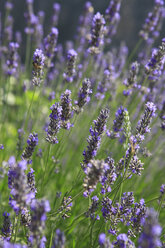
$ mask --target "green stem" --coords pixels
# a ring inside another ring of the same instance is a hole
[[[46,165],[45,163],[44,169],[42,181],[41,192],[42,193],[43,192],[43,188],[45,184],[44,183],[45,178],[46,170],[48,170],[47,166],[49,158],[49,156],[51,148],[51,144],[49,142],[48,146],[47,153]]]
[[[25,121],[23,127],[25,128],[25,132],[26,131],[28,124],[28,119],[30,118],[30,114],[34,99],[35,91],[36,93],[36,87],[33,92],[32,98],[29,106],[28,109],[25,119]]]
[[[15,231],[14,240],[14,244],[16,241],[17,235],[19,228],[21,215],[19,214],[17,217],[16,229]]]
[[[161,208],[163,203],[164,197],[164,195],[162,195],[161,198],[160,205],[159,203],[158,210],[158,216],[160,216]]]
[[[52,247],[52,243],[53,235],[54,230],[52,228],[50,240],[49,247],[50,248]]]

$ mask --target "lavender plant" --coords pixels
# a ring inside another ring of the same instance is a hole
[[[54,2],[50,16],[51,24],[45,27],[46,12],[38,9],[33,0],[26,0],[26,6],[24,34],[19,31],[15,32],[14,19],[12,11],[15,5],[12,1],[6,1],[4,11],[0,17],[0,107],[1,111],[0,122],[0,224],[0,247],[4,248],[15,247],[53,248],[76,247],[84,248],[137,247],[152,248],[164,247],[165,241],[165,210],[164,148],[165,140],[164,134],[165,126],[165,39],[160,35],[164,17],[164,0],[155,0],[153,8],[149,13],[139,33],[140,38],[133,51],[129,51],[125,43],[113,39],[122,18],[120,14],[125,3],[120,0],[110,0],[103,12],[96,12],[91,2],[86,2],[73,39],[60,44],[63,35],[59,24],[63,15],[63,3]],[[23,144],[27,138],[27,145]]]

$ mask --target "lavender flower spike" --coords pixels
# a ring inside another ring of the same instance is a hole
[[[16,162],[14,157],[11,157],[8,162],[9,163],[8,182],[8,186],[11,190],[10,194],[12,196],[9,201],[10,206],[13,208],[16,213],[17,214],[25,208],[31,203],[32,199],[34,199],[35,195],[30,189],[28,185],[27,178],[25,174],[25,170],[27,169],[27,162],[25,161],[21,161],[17,163]]]
[[[144,228],[142,233],[139,239],[138,244],[139,242],[138,248],[153,248],[162,247],[161,240],[160,242],[160,237],[162,230],[162,229],[158,222],[158,217],[156,211],[153,210],[155,209],[148,209],[146,215],[146,219],[144,224]]]
[[[51,29],[51,33],[44,39],[44,48],[45,54],[47,58],[46,61],[46,65],[47,67],[51,67],[51,65],[52,67],[51,62],[55,54],[55,50],[57,42],[58,34],[58,29],[54,27]]]
[[[106,40],[109,44],[111,41],[112,37],[116,32],[117,27],[120,20],[120,16],[119,11],[120,13],[121,0],[111,0],[108,7],[105,12],[106,27],[107,28],[106,33],[106,38],[107,38]]]
[[[72,82],[74,78],[75,72],[75,66],[77,57],[77,53],[74,49],[70,49],[67,54],[67,69],[65,73],[64,72],[63,76],[67,83],[68,82]]]
[[[48,127],[46,141],[53,144],[59,143],[58,142],[56,134],[59,132],[61,126],[61,122],[62,108],[59,103],[56,103],[52,105],[50,109],[52,110],[52,112],[49,117],[50,118],[50,122]]]
[[[34,247],[42,247],[40,246],[43,241],[43,237],[45,242],[46,240],[46,239],[43,235],[45,227],[46,215],[46,213],[50,211],[50,209],[49,202],[46,200],[33,200],[33,201],[31,204],[31,210],[32,212],[30,230],[30,235],[31,233],[29,240],[31,244]]]
[[[145,73],[148,75],[161,75],[161,71],[163,70],[165,62],[165,38],[162,39],[162,44],[160,45],[158,49],[154,49],[152,53],[152,56],[148,63],[145,66]]]
[[[92,54],[96,54],[100,53],[100,49],[104,42],[103,40],[104,36],[105,28],[105,21],[102,15],[98,12],[97,12],[93,18],[92,24],[91,37],[90,42],[89,40],[90,45],[89,52]]]
[[[89,102],[90,100],[90,95],[92,94],[91,83],[89,79],[84,79],[84,80],[82,84],[82,88],[80,88],[78,95],[78,100],[74,103],[77,105],[75,109],[75,112],[78,113],[82,111],[83,110],[83,106]]]
[[[2,230],[2,234],[4,239],[8,241],[10,240],[11,236],[11,230],[12,226],[10,216],[10,214],[6,212],[3,213],[4,218]]]
[[[150,132],[149,123],[150,125],[153,116],[155,116],[156,106],[151,102],[147,102],[145,106],[146,106],[144,114],[142,118],[138,123],[137,127],[136,128],[136,134],[135,138],[137,141],[137,143],[139,143],[143,141],[144,139],[144,134]]]
[[[14,76],[16,76],[18,65],[18,53],[17,51],[19,47],[19,44],[18,43],[10,42],[9,45],[8,57],[6,63],[7,67],[6,72],[6,74]]]
[[[33,131],[33,135],[32,132],[29,136],[28,141],[27,139],[27,144],[28,144],[25,150],[22,154],[22,159],[30,159],[33,153],[36,146],[37,144],[38,146],[38,134],[34,132]]]
[[[119,132],[121,131],[121,127],[122,127],[124,120],[125,112],[126,108],[125,110],[121,105],[116,112],[115,116],[116,115],[115,121],[114,119],[113,124],[113,131],[109,132],[109,130],[107,130],[107,136],[111,138],[112,139],[119,137]]]
[[[69,128],[73,125],[70,122],[70,118],[72,117],[72,113],[71,92],[70,90],[66,89],[64,93],[61,96],[61,105],[62,109],[61,116],[62,124],[61,122],[61,127],[65,129],[71,129]]]
[[[52,248],[65,248],[65,239],[66,241],[64,233],[59,229],[57,229],[56,232],[54,239],[54,240]]]
[[[148,16],[145,21],[145,23],[142,28],[142,29],[139,34],[142,39],[147,40],[153,36],[154,36],[158,28],[159,30],[160,21],[160,17],[163,18],[162,14],[164,2],[163,0],[155,0],[155,4],[154,8],[152,12],[149,12]]]
[[[40,85],[43,79],[44,70],[43,72],[45,61],[45,57],[41,49],[36,49],[33,56],[33,66],[32,77],[32,81],[33,85],[38,86]]]
[[[91,134],[87,140],[88,144],[87,149],[83,151],[84,161],[83,159],[84,164],[81,164],[82,168],[85,169],[87,164],[89,163],[91,159],[92,159],[96,156],[98,148],[99,148],[100,144],[101,136],[105,130],[106,128],[106,123],[109,116],[109,111],[106,107],[106,109],[101,110],[97,120],[94,120],[94,128],[91,127],[89,131],[90,131],[90,135]]]

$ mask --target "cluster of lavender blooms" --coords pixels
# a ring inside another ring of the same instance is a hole
[[[156,106],[151,102],[147,102],[145,106],[146,107],[145,110],[144,114],[142,118],[138,123],[137,127],[136,128],[136,133],[135,138],[137,141],[137,143],[141,143],[144,139],[144,134],[149,133],[151,129],[150,130],[149,126],[151,122],[152,118],[153,117],[155,116]]]
[[[154,39],[154,37],[158,37],[159,36],[159,32],[161,28],[162,22],[162,20],[164,16],[164,10],[163,5],[164,7],[164,1],[162,0],[155,0],[155,3],[154,8],[152,12],[149,12],[147,19],[146,18],[145,23],[142,28],[142,29],[139,34],[144,40],[148,40],[150,38]]]
[[[8,179],[8,186],[11,191],[10,192],[11,196],[9,200],[9,203],[10,205],[16,213],[17,215],[20,212],[27,206],[31,203],[32,199],[34,199],[35,195],[34,192],[32,192],[29,186],[27,181],[27,177],[25,173],[25,171],[27,168],[27,162],[25,161],[21,161],[18,163],[16,163],[15,157],[11,157],[8,162],[9,166]]]
[[[116,113],[116,117],[114,121],[113,122],[113,128],[112,126],[113,131],[110,131],[108,129],[106,133],[108,137],[112,139],[116,138],[120,136],[120,133],[119,133],[121,130],[124,119],[124,114],[126,109],[122,108],[124,107],[122,106],[120,107],[119,107]]]
[[[32,81],[33,85],[38,86],[40,86],[41,83],[43,78],[44,70],[43,72],[45,61],[45,57],[41,49],[36,49],[34,53],[33,60],[33,66],[32,77]]]
[[[126,149],[126,153],[124,157],[119,160],[117,167],[117,174],[120,174],[124,166],[124,169],[131,171],[135,174],[140,175],[143,169],[143,164],[137,155],[139,151],[141,143],[142,144],[143,143],[145,136],[144,137],[145,134],[150,132],[151,130],[152,129],[148,126],[151,124],[152,118],[153,117],[155,116],[156,106],[151,102],[147,102],[145,105],[145,109],[144,114],[140,120],[139,119],[138,124],[136,128],[136,132],[135,136],[133,135],[130,136],[127,151]]]
[[[65,241],[66,239],[64,233],[59,229],[57,229],[56,232],[54,239],[52,248],[57,248],[55,247],[60,248],[65,248]]]
[[[87,140],[88,144],[86,151],[85,149],[83,153],[84,158],[82,166],[83,169],[85,169],[87,164],[96,156],[98,148],[99,148],[100,144],[101,136],[105,130],[106,128],[107,118],[108,120],[109,115],[109,111],[108,109],[105,109],[101,110],[97,120],[94,120],[94,128],[90,127],[90,134],[91,134]]]
[[[108,7],[105,12],[106,28],[107,29],[106,32],[106,42],[110,43],[112,39],[113,35],[115,35],[119,21],[120,21],[120,16],[119,11],[120,13],[121,0],[112,0],[114,1],[110,1],[110,3]]]
[[[4,212],[3,215],[4,218],[2,230],[3,235],[3,239],[7,241],[10,241],[11,237],[12,227],[10,216],[10,214],[6,212]]]
[[[68,197],[64,197],[62,203],[62,204],[59,210],[58,210],[60,215],[61,215],[63,219],[68,218],[70,217],[71,213],[71,208],[73,204],[72,201],[72,197],[70,196]]]
[[[58,3],[54,3],[53,5],[53,9],[52,24],[53,28],[54,27],[58,25],[59,16],[61,8],[60,4]]]
[[[129,73],[128,78],[124,80],[123,84],[129,89],[127,90],[123,90],[123,94],[126,96],[130,95],[132,92],[132,88],[136,88],[138,87],[137,80],[137,75],[139,71],[139,64],[136,60],[136,62],[134,62],[131,64]]]
[[[73,247],[128,248],[155,248],[164,246],[162,231],[158,218],[162,222],[165,195],[165,184],[161,185],[158,197],[150,200],[141,198],[138,179],[134,186],[135,192],[131,189],[137,177],[144,173],[140,183],[146,175],[144,169],[157,161],[153,155],[153,162],[147,158],[149,154],[147,142],[153,151],[159,148],[165,140],[161,137],[156,140],[160,132],[163,137],[165,126],[165,112],[164,83],[165,75],[164,71],[165,63],[165,38],[162,39],[162,43],[157,49],[152,47],[159,34],[165,12],[163,0],[156,0],[153,12],[149,13],[148,17],[140,32],[140,38],[145,45],[133,63],[129,56],[127,61],[128,50],[125,44],[121,43],[120,47],[116,49],[109,46],[116,31],[120,18],[121,0],[111,0],[103,16],[100,12],[94,13],[94,8],[90,2],[85,3],[83,15],[79,19],[79,25],[75,38],[75,42],[69,41],[64,45],[58,43],[58,25],[61,6],[57,3],[53,4],[53,14],[50,19],[52,23],[47,36],[44,36],[44,18],[45,14],[42,10],[35,14],[34,0],[26,0],[27,7],[25,15],[26,21],[25,33],[27,40],[27,47],[24,65],[18,54],[22,38],[20,32],[13,34],[13,20],[11,13],[13,6],[12,1],[7,1],[5,5],[6,13],[5,22],[1,24],[0,17],[0,57],[2,61],[2,81],[10,78],[11,87],[5,85],[0,93],[6,100],[9,93],[12,109],[16,110],[19,104],[19,114],[25,110],[19,103],[19,96],[22,92],[22,86],[16,84],[16,79],[31,81],[28,72],[29,64],[33,65],[32,72],[32,84],[41,88],[36,104],[31,100],[29,109],[37,115],[31,118],[31,130],[37,125],[38,131],[30,134],[24,151],[24,135],[27,131],[17,126],[24,121],[18,114],[17,119],[13,114],[7,116],[5,124],[0,123],[2,138],[0,146],[1,153],[0,164],[6,168],[0,182],[2,199],[3,223],[1,224],[0,247],[7,248],[43,248],[47,247],[58,248]],[[48,116],[48,109],[46,105],[55,99],[57,100],[50,108],[51,112],[45,126],[46,138],[42,140],[43,122]],[[90,134],[87,140],[87,145],[82,154],[84,134],[86,129],[91,122],[97,116],[89,130]],[[107,131],[106,127],[109,116],[110,109],[115,118]],[[8,127],[12,138],[18,129],[17,143],[10,140],[7,135]],[[17,159],[22,153],[20,162],[13,156],[9,158],[8,153],[13,152],[14,145],[17,151]],[[36,88],[29,86],[25,95],[26,99],[25,104],[29,101],[28,91],[40,91]],[[152,134],[151,130],[151,121],[156,115],[155,121],[159,122]],[[79,161],[82,161],[80,170],[76,178],[74,172]],[[48,150],[44,149],[46,139],[48,143],[57,145]],[[147,207],[153,202],[158,205],[157,212]],[[10,112],[3,103],[0,98],[0,107]],[[9,192],[4,190],[7,176]],[[69,148],[63,134],[69,130],[67,138]],[[17,120],[17,125],[12,126],[12,120]],[[34,51],[32,61],[30,62],[31,53]],[[137,127],[131,120],[138,121]],[[147,132],[152,135],[146,139]],[[139,118],[144,107],[144,114]],[[4,29],[1,35],[1,25]],[[7,194],[7,204],[4,202]],[[156,149],[156,142],[160,143]],[[38,144],[38,151],[34,153]],[[161,160],[160,171],[163,166]],[[146,184],[150,176],[147,175]],[[46,193],[45,198],[40,198]],[[80,158],[80,151],[83,158]],[[68,185],[72,181],[72,186]],[[145,189],[143,193],[146,196]]]
[[[161,226],[159,225],[156,211],[153,209],[147,209],[146,218],[144,224],[143,231],[138,241],[138,246],[139,248],[152,247],[162,247],[162,244],[160,240],[160,237],[162,230]]]
[[[142,231],[142,227],[145,219],[146,209],[144,201],[144,199],[141,199],[139,204],[134,202],[134,197],[132,192],[126,192],[128,193],[123,193],[123,195],[120,200],[120,203],[116,202],[115,205],[112,200],[108,197],[104,197],[102,201],[102,209],[101,209],[103,217],[104,217],[105,221],[110,220],[110,228],[108,231],[110,234],[115,235],[118,233],[119,227],[121,223],[128,227],[127,233],[128,237],[135,237]]]
[[[77,52],[73,49],[72,49],[68,51],[67,56],[67,68],[66,72],[63,74],[64,80],[65,78],[66,82],[71,82],[69,83],[73,82],[74,77],[75,73],[75,67],[77,56]]]
[[[50,122],[47,130],[47,134],[46,141],[48,141],[48,142],[53,144],[58,143],[57,137],[56,135],[59,131],[61,124],[61,120],[62,108],[59,103],[54,103],[56,104],[53,104],[51,108],[49,108],[53,111],[52,112],[49,116],[50,118]]]
[[[18,63],[19,58],[18,51],[19,45],[18,43],[10,42],[9,44],[7,57],[6,66],[5,71],[6,69],[6,74],[10,76],[12,75],[13,76],[17,76]]]
[[[72,102],[71,97],[71,91],[67,89],[61,96],[61,102],[60,104],[62,108],[61,115],[61,127],[65,129],[69,129],[73,126],[70,122],[70,120],[72,116],[72,105],[71,100]]]
[[[87,47],[87,41],[90,35],[91,22],[93,17],[94,9],[91,2],[87,1],[89,2],[86,2],[84,8],[83,13],[79,18],[79,24],[77,32],[76,39],[79,45],[78,50],[79,52],[83,52],[84,48]]]
[[[54,65],[51,62],[54,56],[57,42],[58,36],[58,29],[54,27],[54,28],[51,29],[51,33],[44,39],[44,52],[46,56],[47,59],[46,60],[45,64],[47,67],[51,67]]]
[[[99,12],[94,15],[92,23],[91,36],[89,43],[90,45],[89,52],[92,54],[96,54],[100,53],[101,49],[102,46],[104,42],[103,37],[104,39],[105,27],[105,21],[103,16],[99,13]]]
[[[23,160],[28,160],[26,161],[31,162],[31,160],[30,159],[35,149],[36,145],[38,145],[38,134],[34,132],[33,131],[33,135],[32,133],[30,134],[28,139],[27,142],[28,145],[27,146],[22,154],[22,156],[21,156]]]
[[[83,80],[82,86],[79,91],[78,95],[78,99],[79,100],[75,101],[76,106],[74,110],[77,113],[81,112],[83,109],[84,105],[88,103],[90,100],[90,95],[92,94],[91,83],[89,79],[84,79],[84,82]]]
[[[41,247],[45,247],[44,243],[46,242],[46,237],[41,235],[43,235],[44,228],[45,230],[46,213],[50,211],[50,209],[49,202],[44,200],[39,201],[39,200],[36,199],[32,201],[31,205],[31,209],[32,213],[31,218],[30,231],[29,242],[31,245],[31,247],[36,247],[34,246]]]

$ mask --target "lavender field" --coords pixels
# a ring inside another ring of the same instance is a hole
[[[124,40],[120,40],[120,45],[115,45],[114,41],[120,21],[124,21],[120,15],[121,9],[125,2],[120,0],[110,0],[103,13],[96,12],[91,2],[84,2],[84,7],[72,40],[59,43],[59,37],[64,36],[59,27],[59,18],[62,13],[60,3],[54,3],[52,7],[53,15],[49,17],[51,21],[51,26],[45,26],[45,13],[39,9],[35,12],[33,0],[25,0],[26,8],[23,21],[21,16],[19,22],[25,22],[24,32],[15,31],[13,11],[14,6],[12,1],[6,0],[4,10],[0,15],[0,183],[0,248],[135,248],[154,248],[165,247],[165,142],[165,35],[161,37],[165,14],[164,0],[156,0],[147,15],[139,32],[139,36],[133,50],[129,50]]]

